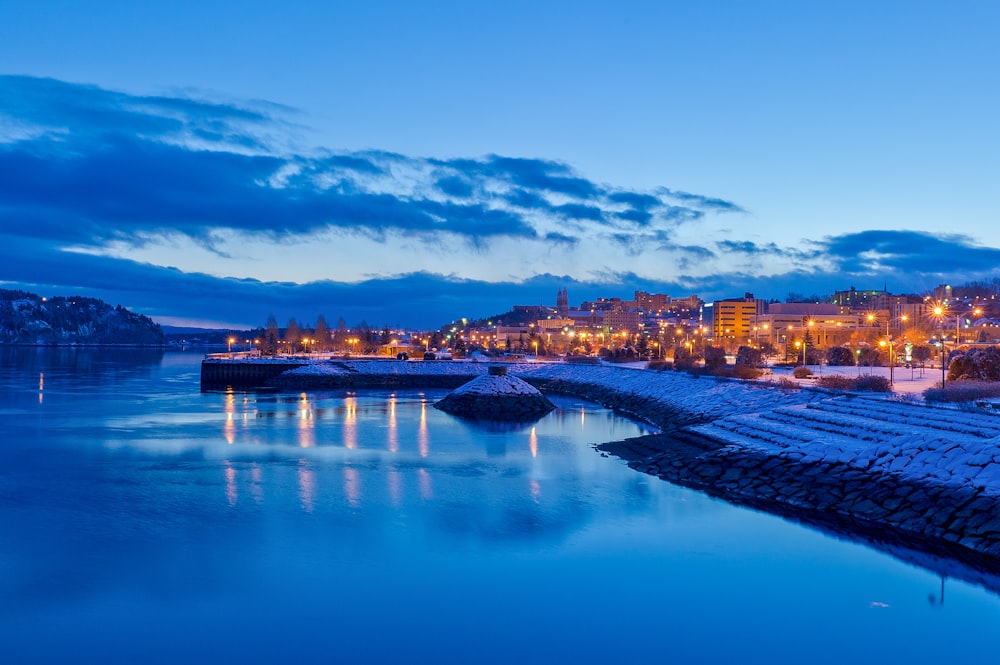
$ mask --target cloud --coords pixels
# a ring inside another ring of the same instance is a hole
[[[829,237],[815,243],[816,255],[827,259],[839,270],[851,273],[878,273],[890,271],[907,271],[920,274],[945,275],[965,272],[972,274],[995,271],[1000,264],[1000,249],[977,245],[971,238],[958,234],[945,234],[935,235],[924,232],[900,230],[872,230],[851,234]]]
[[[574,299],[629,295],[633,289],[723,297],[751,290],[766,294],[833,291],[849,281],[881,284],[896,273],[925,284],[979,277],[1000,265],[1000,252],[960,235],[933,235],[910,231],[866,231],[780,246],[709,228],[714,215],[745,212],[734,202],[672,189],[636,190],[594,182],[558,160],[490,155],[460,159],[413,157],[387,151],[291,150],[295,111],[275,104],[135,95],[49,79],[0,75],[0,281],[47,294],[94,295],[155,315],[260,322],[268,315],[309,319],[319,313],[356,322],[434,326],[458,316],[481,316],[503,311],[515,303],[553,303],[556,289],[570,287]],[[305,263],[307,253],[318,268],[292,280],[287,270],[263,271],[280,254],[286,263]],[[184,263],[195,250],[207,256],[203,264]]]
[[[735,203],[723,199],[712,197],[708,197],[677,190],[672,190],[668,188],[659,188],[657,191],[659,195],[676,200],[686,205],[691,206],[703,211],[724,212],[738,212],[742,213],[746,211]]]
[[[741,254],[750,257],[776,257],[798,259],[814,259],[821,255],[814,251],[804,251],[793,248],[783,248],[774,243],[759,244],[752,241],[723,240],[715,243],[717,248],[724,254]]]
[[[670,224],[702,215],[703,200],[688,194],[695,207],[671,206],[654,192],[611,191],[577,174],[570,166],[556,161],[491,155],[477,159],[433,160],[375,151],[310,155],[285,152],[276,137],[290,126],[282,117],[291,111],[275,105],[250,106],[162,96],[140,96],[48,79],[0,76],[4,135],[0,139],[0,169],[13,176],[0,183],[0,203],[5,218],[30,218],[41,223],[21,231],[46,236],[58,231],[66,241],[99,244],[112,240],[140,242],[153,234],[180,233],[205,243],[219,229],[265,235],[278,239],[342,227],[380,238],[391,232],[429,236],[447,233],[478,245],[493,236],[540,239],[565,219],[589,223],[588,233],[622,233],[617,221],[626,220],[642,225]]]
[[[514,304],[554,304],[557,289],[569,288],[571,302],[614,296],[630,299],[634,289],[678,295],[697,294],[707,300],[741,295],[746,291],[765,298],[782,298],[789,292],[828,294],[853,282],[879,288],[888,280],[891,290],[922,292],[962,272],[929,273],[926,266],[916,267],[903,278],[893,273],[846,273],[836,269],[795,270],[766,276],[733,270],[704,276],[680,275],[664,281],[630,271],[604,271],[587,280],[545,273],[517,281],[488,282],[428,271],[374,278],[355,283],[321,280],[303,284],[219,277],[119,259],[54,251],[56,246],[38,247],[35,241],[24,239],[6,242],[0,248],[0,282],[8,288],[23,288],[47,295],[80,295],[101,297],[155,317],[182,314],[189,319],[243,322],[246,326],[262,325],[270,313],[283,322],[292,317],[308,325],[321,313],[330,321],[342,317],[352,326],[363,321],[373,325],[404,325],[431,329],[461,317],[477,318],[507,311]],[[693,245],[679,248],[693,259],[692,264],[712,258],[712,251]],[[854,246],[852,237],[829,238],[831,244],[843,243]],[[951,256],[968,247],[961,242],[948,246]]]

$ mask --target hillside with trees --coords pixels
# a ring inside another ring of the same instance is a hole
[[[120,306],[114,307],[99,299],[75,296],[46,298],[25,291],[0,289],[0,344],[65,345],[128,345],[159,346],[165,343],[164,335],[159,325],[146,316],[134,313]]]

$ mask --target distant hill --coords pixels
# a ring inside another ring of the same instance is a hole
[[[162,326],[165,337],[168,343],[172,345],[197,347],[202,346],[228,346],[228,341],[231,337],[235,340],[234,344],[241,349],[245,344],[245,340],[260,337],[261,331],[248,330],[218,329],[194,327],[170,326]]]
[[[75,296],[46,298],[25,291],[0,289],[0,344],[30,344],[135,345],[161,346],[165,343],[164,334],[159,325],[146,316],[134,313],[120,306],[114,307],[99,299]]]

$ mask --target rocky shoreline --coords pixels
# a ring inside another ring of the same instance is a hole
[[[621,457],[637,470],[735,502],[845,532],[866,534],[954,559],[973,562],[977,569],[1000,573],[1000,417],[993,413],[931,407],[915,402],[810,389],[790,390],[758,383],[604,366],[582,366],[554,363],[511,363],[509,372],[543,391],[586,399],[660,427],[662,434],[598,446],[603,452]],[[311,364],[288,371],[270,381],[274,385],[299,389],[345,387],[455,387],[487,372],[486,363],[347,361]]]

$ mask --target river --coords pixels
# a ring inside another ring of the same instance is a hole
[[[1000,625],[1000,598],[987,589],[933,573],[862,545],[656,480],[594,450],[593,443],[645,434],[648,428],[589,403],[557,397],[557,410],[533,425],[493,428],[458,420],[431,407],[444,391],[363,391],[355,393],[199,392],[199,354],[137,350],[0,348],[0,663],[356,662],[500,663],[719,662],[993,662],[992,636]]]

